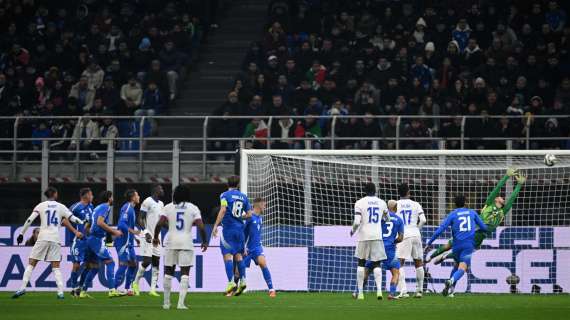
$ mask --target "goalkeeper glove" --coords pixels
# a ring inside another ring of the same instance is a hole
[[[518,174],[516,177],[517,183],[519,184],[523,184],[525,183],[527,178],[522,174]]]
[[[515,168],[508,168],[507,171],[507,175],[510,177],[515,176],[518,172],[519,171]]]

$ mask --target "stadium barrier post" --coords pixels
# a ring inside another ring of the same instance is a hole
[[[207,142],[208,136],[207,132],[209,121],[209,116],[205,116],[202,129],[202,152],[203,150],[202,159],[202,176],[205,180],[206,179],[207,171]],[[174,189],[174,184],[173,186],[173,191]]]
[[[75,168],[74,176],[75,174],[75,179],[78,180],[80,179],[80,150],[81,138],[78,138],[76,142],[75,155],[75,163],[74,170]],[[83,118],[84,117],[80,116],[77,119],[76,125],[80,124]]]
[[[240,190],[244,193],[247,194],[248,190],[248,152],[241,144],[242,144],[242,140],[240,140]]]
[[[526,149],[529,150],[530,150],[530,132],[531,120],[531,116],[527,116],[526,127]]]
[[[395,147],[397,150],[400,149],[400,132],[401,120],[401,116],[399,116],[397,117],[396,128],[396,142]]]
[[[144,162],[143,159],[144,139],[143,141],[144,135],[144,125],[146,117],[147,116],[143,116],[140,118],[139,129],[139,153],[138,158],[139,162],[138,171],[138,179],[142,181],[144,167],[143,169]]]
[[[512,179],[508,179],[506,184],[505,187],[505,199],[508,199],[513,191],[513,183]],[[512,156],[508,155],[506,158],[506,164],[507,168],[511,168],[513,164],[512,163],[513,161]],[[505,225],[508,226],[512,225],[512,215],[507,213],[505,221]],[[506,141],[506,150],[512,151],[513,147],[513,141],[510,139]]]
[[[268,120],[267,128],[268,126],[267,135],[267,149],[271,149],[271,130],[273,119],[273,118],[271,115]]]
[[[460,133],[461,141],[460,139],[460,144],[461,148],[459,149],[464,150],[465,148],[465,128],[466,118],[464,115],[462,118]]]
[[[438,160],[439,164],[438,181],[438,204],[437,223],[442,220],[446,212],[446,202],[447,204],[446,197],[447,192],[446,183],[446,155],[439,155]],[[446,145],[445,140],[440,139],[438,142],[438,149],[442,151],[446,149]]]
[[[42,140],[41,164],[41,190],[42,196],[41,194],[42,201],[48,200],[47,199],[43,193],[48,187],[49,183],[49,141],[47,140]]]
[[[106,159],[106,190],[113,192],[114,197],[116,198],[116,195],[114,193],[114,145],[110,142],[107,146]],[[113,210],[111,210],[110,214],[109,221],[113,221]]]
[[[16,183],[17,175],[17,163],[18,143],[18,126],[20,118],[21,117],[16,117],[14,122],[13,129],[13,147],[12,168],[12,175],[11,180]]]
[[[335,150],[335,133],[337,118],[337,116],[333,116],[332,122],[331,125],[331,149]]]
[[[179,185],[180,177],[180,141],[178,140],[173,140],[172,157],[172,192]]]

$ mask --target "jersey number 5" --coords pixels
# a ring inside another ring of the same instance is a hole
[[[58,218],[55,210],[53,211],[46,210],[47,220],[47,224],[50,225],[50,224],[56,226],[58,225]]]
[[[458,218],[460,222],[459,229],[462,232],[467,232],[471,231],[471,220],[466,216],[462,216]]]
[[[184,227],[184,212],[177,212],[176,219],[176,229],[178,230],[182,230]]]
[[[243,210],[243,202],[239,201],[235,201],[233,204],[232,209],[232,215],[237,218],[242,218]]]

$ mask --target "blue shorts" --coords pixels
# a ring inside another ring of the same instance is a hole
[[[116,250],[119,262],[137,261],[136,260],[136,254],[133,245],[123,241],[117,241],[117,239],[114,243]]]
[[[105,239],[103,238],[92,237],[88,237],[87,242],[87,246],[86,255],[85,259],[91,259],[108,260],[112,259],[111,253],[105,244]]]
[[[471,243],[465,243],[467,244],[462,244],[458,246],[453,246],[452,251],[454,258],[457,263],[461,263],[462,262],[470,266],[471,262],[472,255],[475,250],[474,245]]]
[[[87,240],[83,239],[74,239],[74,240],[70,248],[70,251],[72,259],[72,263],[81,263],[86,262]]]
[[[252,261],[257,265],[258,265],[258,257],[260,256],[264,256],[263,247],[259,247],[252,250],[249,250],[248,248],[248,254],[244,257],[244,261],[246,268],[249,268],[251,264],[251,260]]]
[[[382,262],[382,266],[385,270],[398,269],[400,268],[400,260],[397,258],[395,248],[394,250],[390,250],[386,251],[387,259]]]
[[[239,253],[243,254],[244,250],[245,242],[245,238],[243,230],[229,229],[231,230],[223,230],[221,235],[220,244],[221,251],[223,255],[229,254],[234,255]]]

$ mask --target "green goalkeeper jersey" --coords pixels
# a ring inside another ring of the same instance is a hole
[[[489,227],[489,231],[493,231],[501,224],[511,208],[522,187],[522,184],[517,184],[511,195],[502,208],[497,207],[495,204],[495,199],[499,194],[501,189],[510,177],[507,175],[505,175],[489,195],[486,200],[485,205],[481,211],[480,216],[485,224]]]

